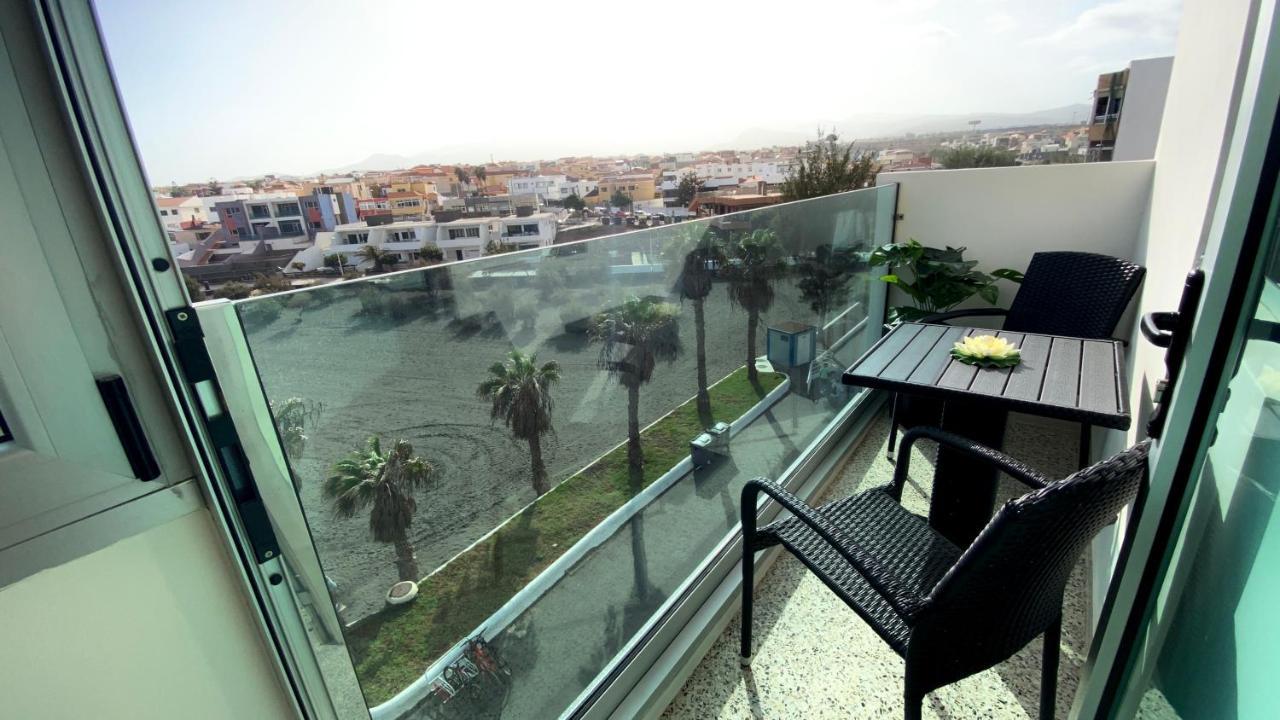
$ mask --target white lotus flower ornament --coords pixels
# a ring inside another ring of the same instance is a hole
[[[977,366],[1002,368],[1016,366],[1020,361],[1020,349],[1006,339],[988,335],[968,336],[955,343],[950,356],[961,362]]]

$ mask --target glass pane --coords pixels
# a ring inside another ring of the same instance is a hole
[[[1276,598],[1280,596],[1280,514],[1276,514],[1276,498],[1280,488],[1280,348],[1280,291],[1278,265],[1273,257],[1239,362],[1229,386],[1229,397],[1218,418],[1215,436],[1193,495],[1184,526],[1147,630],[1151,651],[1143,675],[1138,677],[1130,701],[1141,718],[1273,718],[1280,703],[1280,686],[1275,683],[1275,670],[1280,664],[1280,625],[1275,619]]]
[[[275,417],[322,565],[346,625],[345,638],[366,701],[381,718],[412,708],[446,717],[553,717],[566,710],[737,523],[737,494],[748,477],[780,475],[852,399],[839,374],[879,337],[881,285],[865,266],[869,249],[889,240],[895,189],[888,186],[522,252],[514,252],[239,301],[236,308]],[[416,581],[416,595],[391,606],[387,593],[402,580]],[[355,243],[345,261],[358,261]]]

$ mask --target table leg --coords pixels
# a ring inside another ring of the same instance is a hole
[[[899,393],[894,395],[893,413],[888,455],[892,462],[895,456],[897,436],[899,429],[904,432],[914,427],[923,426],[940,427],[943,403],[936,399]]]
[[[929,517],[930,525],[961,548],[968,547],[993,514],[999,473],[992,465],[968,457],[940,445],[936,462]],[[989,403],[948,400],[943,407],[941,428],[998,450],[1002,447],[1007,417],[1007,411],[993,409]]]

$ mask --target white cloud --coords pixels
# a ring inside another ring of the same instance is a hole
[[[996,34],[1000,34],[1008,32],[1016,28],[1018,24],[1016,20],[1008,14],[1003,12],[993,14],[985,18],[984,23],[989,32]]]
[[[1084,49],[1137,40],[1171,44],[1176,35],[1180,12],[1180,0],[1117,0],[1093,7],[1080,13],[1073,22],[1047,35],[1033,39],[1032,43]]]
[[[933,22],[929,22],[920,25],[913,29],[912,33],[916,42],[923,41],[927,42],[938,43],[958,37],[958,33],[951,28],[940,23]]]

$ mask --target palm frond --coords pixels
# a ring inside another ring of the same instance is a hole
[[[550,387],[560,380],[560,368],[557,362],[548,362],[538,369],[535,355],[512,350],[505,363],[496,363],[489,369],[493,377],[479,383],[476,396],[491,403],[491,421],[502,420],[517,438],[528,440],[552,431],[551,415],[553,404]]]

